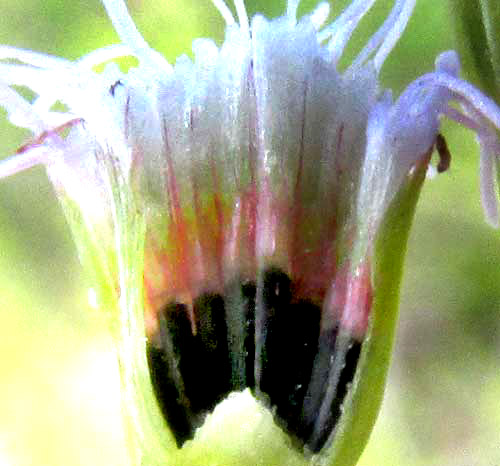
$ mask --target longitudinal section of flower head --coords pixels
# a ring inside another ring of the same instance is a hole
[[[458,77],[460,64],[454,51],[439,56],[435,70],[412,82],[397,99],[380,87],[377,74],[410,19],[416,0],[396,0],[391,13],[344,72],[336,66],[353,32],[375,0],[354,0],[333,23],[323,26],[329,11],[325,2],[309,15],[297,19],[298,2],[289,0],[286,15],[271,21],[258,14],[249,22],[242,0],[235,1],[239,24],[223,1],[213,0],[227,23],[225,42],[219,47],[208,38],[193,41],[194,60],[182,55],[172,67],[142,39],[121,0],[103,1],[123,44],[98,50],[74,62],[7,47],[0,48],[0,104],[7,109],[12,122],[30,129],[35,137],[0,167],[1,177],[43,162],[62,199],[76,206],[97,250],[123,255],[108,262],[112,284],[126,289],[127,282],[112,275],[127,276],[126,244],[127,230],[136,214],[145,219],[146,232],[144,272],[145,313],[152,378],[167,370],[174,389],[166,414],[179,446],[192,437],[207,413],[230,392],[250,387],[261,401],[274,409],[278,423],[308,450],[316,453],[326,445],[341,413],[374,312],[376,258],[374,249],[380,229],[399,194],[419,183],[439,138],[440,117],[446,116],[475,131],[481,146],[482,194],[487,217],[494,225],[498,220],[494,173],[499,151],[500,111],[495,103]],[[99,74],[93,67],[123,54],[135,54],[140,64],[124,73],[111,63]],[[11,88],[18,85],[30,87],[39,96],[30,103]],[[204,376],[222,381],[199,392]],[[211,356],[221,362],[221,373],[214,377]],[[298,372],[289,367],[290,358],[303,364]],[[440,150],[443,168],[450,164],[445,150]],[[64,112],[53,111],[56,101],[67,106]],[[292,354],[282,350],[285,339]],[[409,229],[409,219],[401,229]]]

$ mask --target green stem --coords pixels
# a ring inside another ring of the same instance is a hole
[[[399,310],[399,294],[408,237],[421,187],[424,180],[428,161],[420,165],[409,182],[400,191],[391,204],[380,229],[375,247],[374,264],[374,288],[375,292],[372,312],[371,327],[364,343],[360,361],[350,394],[344,405],[344,414],[335,434],[333,446],[326,456],[332,459],[327,464],[334,466],[355,466],[372,431],[383,399],[388,369],[390,362]],[[325,464],[319,460],[318,464]]]

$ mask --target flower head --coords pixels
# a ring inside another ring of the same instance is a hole
[[[378,73],[410,18],[416,0],[396,0],[390,15],[345,71],[337,66],[353,31],[375,0],[354,0],[332,24],[324,25],[330,10],[323,2],[310,14],[297,19],[298,1],[288,0],[286,15],[271,21],[258,14],[250,22],[242,0],[234,0],[238,22],[222,0],[212,0],[227,23],[225,40],[221,47],[206,38],[193,41],[194,61],[182,55],[172,67],[141,38],[121,0],[102,0],[123,43],[97,50],[75,62],[8,47],[0,47],[0,101],[14,124],[30,129],[35,138],[0,166],[0,176],[7,176],[36,164],[44,164],[74,228],[82,259],[93,267],[101,302],[114,315],[124,381],[124,397],[133,431],[140,439],[140,455],[148,457],[155,448],[186,451],[207,417],[230,393],[249,390],[262,406],[271,409],[276,423],[292,440],[292,451],[303,461],[322,461],[330,457],[349,465],[356,460],[360,448],[345,452],[351,435],[359,435],[359,444],[365,443],[380,403],[395,319],[401,262],[413,208],[435,144],[442,155],[439,172],[450,163],[439,127],[443,115],[475,131],[481,148],[481,192],[487,220],[499,224],[494,175],[499,151],[500,110],[493,101],[459,78],[459,59],[453,50],[439,55],[434,70],[411,83],[396,100],[379,86]],[[139,66],[124,73],[112,62],[99,74],[93,67],[128,54],[138,57]],[[38,96],[31,102],[24,99],[11,86],[29,86]],[[162,414],[174,435],[163,438]],[[57,101],[65,105],[65,112],[54,111]]]

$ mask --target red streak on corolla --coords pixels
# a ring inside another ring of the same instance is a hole
[[[373,299],[373,290],[372,286],[370,261],[365,258],[356,268],[352,269],[349,263],[344,264],[338,272],[336,277],[325,300],[323,319],[323,326],[330,326],[340,324],[341,328],[351,333],[352,336],[361,341],[366,333],[368,326]]]
[[[60,136],[60,133],[66,129],[70,128],[84,122],[83,118],[75,118],[64,123],[52,129],[44,131],[38,136],[36,138],[21,146],[17,149],[16,153],[19,154],[23,153],[37,146],[39,146],[48,138],[54,136]]]

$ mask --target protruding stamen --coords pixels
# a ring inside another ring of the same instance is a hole
[[[211,0],[214,5],[217,9],[225,21],[227,26],[231,26],[231,25],[235,24],[235,20],[231,12],[228,7],[224,1],[225,0]]]
[[[5,178],[17,173],[33,167],[33,166],[47,163],[48,158],[54,156],[54,151],[53,147],[39,146],[41,147],[36,147],[20,154],[13,155],[0,162],[0,179]]]
[[[500,130],[500,109],[493,100],[483,94],[473,86],[451,74],[458,72],[459,64],[455,54],[447,52],[439,57],[437,61],[438,72],[426,74],[412,83],[404,92],[396,104],[393,116],[396,130],[400,135],[405,127],[404,117],[409,111],[413,116],[414,124],[412,129],[413,133],[408,133],[402,140],[406,140],[413,134],[419,137],[412,142],[413,146],[424,143],[431,137],[436,138],[439,126],[438,115],[445,115],[464,126],[476,132],[480,144],[481,158],[481,193],[483,206],[487,220],[494,226],[498,225],[499,219],[494,173],[495,157],[500,156],[500,145],[492,125]],[[462,105],[464,114],[446,104],[453,99]],[[405,152],[400,149],[400,159],[405,157]]]
[[[122,41],[132,49],[140,60],[148,62],[155,71],[171,72],[172,68],[164,58],[154,50],[152,50],[139,32],[131,18],[123,0],[102,0],[108,14],[112,22],[114,27]]]
[[[375,2],[377,0],[354,0],[344,11],[329,27],[324,30],[320,36],[320,40],[324,40],[331,35],[331,39],[328,45],[328,50],[331,52],[332,60],[335,64],[340,58],[348,41],[362,18],[369,10]]]
[[[243,33],[248,37],[249,37],[250,28],[249,23],[247,12],[245,7],[244,0],[233,0],[235,6],[237,11],[240,27]]]
[[[463,115],[459,112],[452,109],[448,112],[454,120],[458,118],[464,121],[466,125],[476,132],[480,148],[480,185],[481,201],[486,220],[494,227],[498,228],[500,221],[498,207],[498,187],[496,177],[498,163],[500,156],[500,143],[495,131],[475,109],[467,102],[463,102],[462,107],[467,115]]]
[[[92,69],[94,67],[103,63],[117,58],[134,55],[132,49],[128,46],[124,44],[115,44],[109,46],[103,47],[93,51],[81,57],[77,62],[78,65],[88,69]]]
[[[499,219],[497,187],[495,179],[495,175],[497,171],[498,158],[500,154],[500,146],[494,134],[487,132],[477,134],[480,144],[480,185],[481,201],[486,219],[493,227],[498,228],[499,224]]]
[[[311,21],[316,29],[319,30],[323,25],[326,21],[330,13],[330,4],[327,2],[320,2],[310,16]]]
[[[22,65],[6,64],[0,63],[0,75],[4,85],[10,86],[14,85],[25,86],[29,88],[39,95],[56,96],[60,98],[64,95],[69,95],[70,90],[73,90],[86,81],[85,70],[80,70],[78,74],[76,69],[64,68],[56,69],[42,69],[27,65]],[[54,101],[58,99],[54,98]]]
[[[78,124],[82,123],[83,119],[77,118],[75,119],[67,120],[62,124],[52,129],[43,131],[33,140],[23,145],[17,150],[17,154],[9,157],[0,163],[0,178],[7,177],[24,170],[31,168],[36,165],[48,163],[49,158],[53,158],[59,154],[58,146],[60,141],[59,134],[63,131]],[[48,144],[44,144],[47,140],[51,140]]]
[[[72,65],[70,61],[57,57],[46,54],[39,53],[19,48],[7,46],[0,46],[0,60],[12,59],[17,60],[30,65],[41,68],[50,69],[66,68]]]
[[[494,126],[500,129],[500,107],[490,98],[485,95],[472,85],[447,73],[438,72],[424,75],[413,83],[412,86],[425,88],[440,87],[449,91],[454,94],[456,99],[460,102],[465,102],[480,115],[491,122]]]
[[[444,72],[456,77],[459,77],[461,67],[460,63],[460,59],[456,51],[452,50],[448,50],[439,54],[435,61],[435,67],[436,71]]]
[[[388,36],[389,32],[400,22],[404,21],[403,15],[410,15],[415,3],[415,0],[397,0],[394,5],[389,15],[380,28],[374,33],[365,46],[355,59],[349,68],[356,68],[362,65],[376,50],[384,41]],[[385,59],[392,48],[385,54],[384,59]],[[400,28],[400,33],[403,31]],[[394,46],[395,42],[391,45]]]
[[[294,24],[296,23],[297,15],[297,11],[300,0],[288,0],[287,5],[287,10],[286,14],[290,21]]]
[[[384,41],[375,55],[374,60],[374,64],[376,71],[380,70],[385,60],[392,50],[398,41],[405,29],[413,11],[416,1],[417,0],[398,0],[395,5],[394,9],[400,8],[400,14],[397,16],[384,35]]]
[[[446,107],[442,113],[447,117],[467,128],[476,132],[479,131],[479,126],[477,122],[462,113],[456,109],[452,107]]]
[[[6,109],[12,122],[18,126],[29,129],[34,133],[39,133],[46,129],[46,126],[41,118],[37,116],[33,110],[32,105],[7,85],[1,82],[0,83],[0,106]]]

